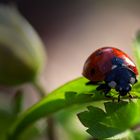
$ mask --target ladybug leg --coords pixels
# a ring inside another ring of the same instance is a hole
[[[128,97],[132,99],[134,97],[129,93],[127,94],[130,96]]]
[[[131,99],[134,97],[129,93],[128,92],[129,97],[129,101],[133,101]]]
[[[100,90],[104,92],[105,96],[106,97],[110,98],[112,96],[107,95],[111,89],[106,83],[104,84],[99,85],[96,89],[97,91],[101,91]]]
[[[100,90],[105,90],[108,86],[106,83],[105,84],[101,84],[95,89],[99,91]]]
[[[121,95],[119,93],[118,98],[118,102],[122,101],[120,99]]]
[[[112,88],[109,88],[104,90],[105,97],[112,98],[110,95],[107,95],[111,89]]]
[[[112,102],[115,102],[115,98],[112,98]]]

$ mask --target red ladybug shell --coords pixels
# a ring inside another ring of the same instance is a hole
[[[129,56],[120,50],[116,48],[110,47],[104,47],[97,50],[90,55],[86,61],[84,65],[83,73],[83,77],[84,76],[91,81],[96,82],[103,81],[108,73],[112,70],[112,59],[115,57],[121,58],[124,62],[124,66],[127,67],[137,75],[138,75],[138,71],[134,63]]]

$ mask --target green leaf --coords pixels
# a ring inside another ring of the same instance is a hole
[[[89,106],[91,107],[88,107],[88,111],[83,112],[78,114],[78,116],[83,125],[88,128],[87,131],[90,134],[95,138],[105,138],[110,137],[121,132],[121,131],[118,130],[120,129],[114,129],[116,128],[109,127],[105,125],[104,124],[103,120],[107,118],[107,114],[101,109],[96,107]]]
[[[80,105],[86,103],[94,102],[96,101],[100,101],[113,100],[110,98],[106,98],[101,92],[97,91],[96,90],[97,85],[87,85],[85,84],[89,81],[85,78],[81,77],[69,82],[57,89],[52,92],[47,96],[36,104],[20,115],[12,127],[9,132],[9,140],[12,139],[16,140],[16,139],[20,134],[25,129],[33,123],[39,119],[43,117],[48,116],[58,111],[74,105]],[[109,93],[116,98],[118,97],[118,95],[113,89],[112,92]],[[133,92],[132,90],[132,95],[137,95],[139,98],[140,96],[140,95],[138,95],[135,89]],[[124,97],[128,99],[128,96]],[[139,89],[139,87],[136,88]]]
[[[135,100],[132,102],[126,102],[114,103],[116,104],[112,103],[108,102],[109,103],[105,103],[105,109],[108,116],[108,119],[111,120],[111,125],[115,127],[115,128],[119,128],[120,129],[125,130],[134,126],[138,123],[140,123],[140,100]]]
[[[117,103],[119,102],[108,102],[104,103],[105,110],[95,107],[91,107],[93,106],[88,107],[88,111],[84,111],[84,112],[78,114],[78,116],[83,125],[88,128],[87,131],[90,134],[95,138],[100,138],[100,139],[112,137],[121,133],[123,133],[132,127],[139,123],[140,123],[140,118],[139,120],[140,114],[140,99],[139,101],[138,99],[133,102],[128,102],[124,101]]]
[[[79,108],[79,106],[75,106],[70,108],[68,108],[65,110],[63,110],[59,112],[54,115],[56,123],[54,124],[60,124],[58,125],[57,126],[57,130],[61,130],[62,132],[60,133],[64,133],[65,137],[66,135],[65,139],[70,140],[88,140],[92,137],[90,135],[85,132],[85,128],[77,118],[77,113],[81,112],[82,110],[86,109],[86,106],[85,105],[81,105]],[[100,105],[97,102],[95,103],[91,103],[94,105],[98,105],[96,104]],[[60,138],[62,136],[61,134]]]
[[[87,79],[83,78],[79,78],[77,79],[72,81],[68,83],[57,89],[51,93],[46,97],[36,104],[26,111],[25,113],[21,114],[17,120],[14,125],[10,130],[10,132],[9,139],[13,139],[15,140],[22,131],[31,124],[42,117],[48,116],[49,115],[64,108],[68,107],[72,105],[81,104],[90,102],[94,100],[97,101],[105,98],[104,97],[104,96],[99,94],[95,94],[93,95],[94,92],[96,92],[96,86],[88,86],[85,84],[89,81]]]
[[[137,131],[133,132],[133,133],[135,140],[140,140],[140,132],[138,131]]]

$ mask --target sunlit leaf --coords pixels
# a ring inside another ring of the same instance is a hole
[[[81,105],[85,103],[95,102],[99,101],[103,101],[112,100],[112,98],[109,98],[105,97],[103,93],[99,91],[96,90],[97,85],[87,85],[88,80],[82,77],[69,82],[64,85],[53,91],[47,96],[36,104],[34,105],[18,117],[18,118],[12,127],[9,132],[9,139],[13,139],[16,140],[16,139],[20,134],[26,128],[39,119],[43,117],[48,116],[58,111],[74,105]],[[117,99],[118,97],[118,93],[116,93],[113,89],[110,93],[110,94],[112,97]],[[140,97],[140,96],[136,91],[134,87],[131,95],[135,96]],[[128,96],[125,97],[123,97],[128,99]],[[139,87],[136,88],[139,89]]]
[[[105,109],[106,110],[103,110],[99,108],[90,106],[89,108],[88,106],[88,110],[78,114],[78,116],[80,120],[85,127],[87,127],[87,132],[93,136],[95,138],[100,138],[100,139],[113,137],[114,136],[123,133],[129,129],[130,129],[140,122],[140,99],[139,101],[138,99],[133,102],[124,102],[124,101],[117,103],[119,102],[108,102],[104,103]]]

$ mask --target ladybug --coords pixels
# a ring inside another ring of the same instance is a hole
[[[124,96],[128,94],[129,94],[129,97],[132,97],[129,92],[131,91],[131,87],[137,82],[136,76],[138,75],[138,71],[136,67],[136,66],[132,60],[127,54],[120,50],[116,48],[112,47],[104,47],[97,50],[90,55],[86,61],[84,65],[83,71],[82,75],[91,81],[86,84],[95,84],[100,83],[100,85],[95,89],[100,90],[101,90],[106,94],[104,95],[108,97],[107,93],[113,88],[114,89],[119,93],[118,97],[118,101],[120,100],[120,96]]]

